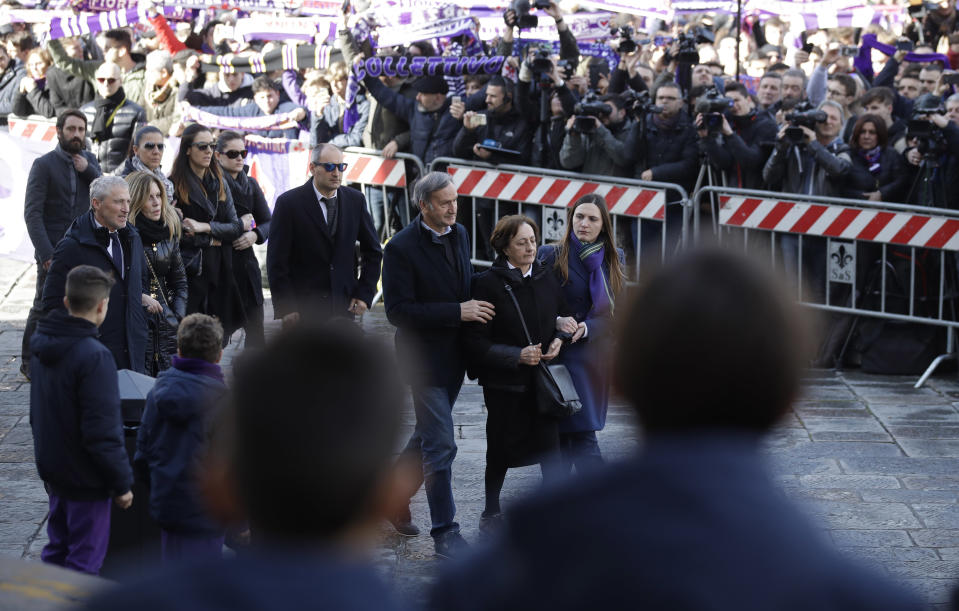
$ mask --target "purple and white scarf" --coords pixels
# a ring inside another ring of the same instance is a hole
[[[49,39],[57,39],[98,33],[112,29],[116,29],[135,25],[142,22],[147,22],[146,7],[140,7],[119,11],[101,12],[93,14],[81,14],[73,17],[65,18],[56,17],[50,20],[49,33]],[[156,9],[165,16],[173,18],[178,13],[176,8],[163,6]]]
[[[569,235],[570,243],[570,249],[577,254],[589,273],[589,289],[592,305],[589,315],[594,317],[614,313],[614,298],[603,268],[605,253],[604,243],[600,241],[589,243],[582,243],[572,231]]]
[[[292,129],[298,127],[298,123],[285,114],[281,114],[252,117],[228,117],[216,115],[203,111],[191,106],[186,106],[183,117],[186,121],[193,121],[208,127],[238,131],[262,131]]]

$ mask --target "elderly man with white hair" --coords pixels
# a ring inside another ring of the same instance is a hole
[[[65,282],[70,270],[79,265],[91,265],[113,274],[116,282],[111,290],[108,313],[100,329],[100,340],[113,354],[118,369],[131,369],[144,373],[147,326],[143,305],[142,275],[145,257],[141,240],[136,230],[127,223],[130,210],[130,193],[125,179],[114,176],[101,176],[90,184],[90,210],[76,218],[54,250],[52,262],[44,284],[42,305],[45,313],[64,308]]]

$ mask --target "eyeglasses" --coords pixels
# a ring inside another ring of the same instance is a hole
[[[321,167],[327,172],[332,172],[337,169],[341,172],[343,172],[347,169],[348,165],[347,163],[338,163],[340,164],[332,163],[317,163],[316,165]]]
[[[105,83],[109,85],[112,85],[117,82],[118,79],[117,79],[113,77],[97,77],[96,80],[101,84]]]
[[[248,153],[249,152],[245,149],[241,150],[232,150],[223,152],[228,158],[233,159],[240,157],[244,159],[247,157]]]
[[[191,145],[199,150],[204,152],[213,148],[214,143],[210,142],[195,142]]]
[[[149,142],[143,144],[143,147],[149,150],[157,149],[161,151],[165,148],[165,143],[157,143]]]
[[[830,89],[826,91],[830,95],[841,97],[845,97],[846,95],[847,94],[843,91],[835,89]]]

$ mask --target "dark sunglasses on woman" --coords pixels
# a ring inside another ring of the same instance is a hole
[[[198,143],[193,143],[192,146],[203,152],[209,150],[214,146],[213,143],[207,142],[202,142]]]
[[[247,156],[249,152],[245,149],[241,150],[235,150],[225,151],[224,153],[228,158],[232,159],[236,159],[238,157],[242,157],[244,160]]]
[[[149,142],[142,145],[145,149],[152,150],[157,149],[161,151],[165,148],[165,143],[157,143]]]

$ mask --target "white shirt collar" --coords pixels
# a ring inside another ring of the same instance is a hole
[[[314,182],[311,179],[310,183],[317,197],[317,201],[323,203],[323,199],[336,199],[337,195],[337,192],[334,192],[333,196],[329,197],[323,196],[318,190]]]
[[[95,215],[92,216],[95,226],[95,228],[104,228],[104,226],[98,222],[95,216]],[[110,231],[108,228],[108,233],[116,233],[116,231]]]
[[[440,237],[447,234],[451,231],[453,227],[447,226],[445,231],[441,234],[430,227],[423,221],[421,219],[421,225],[428,230],[435,236]]]
[[[525,278],[531,277],[532,271],[532,266],[531,264],[529,268],[527,271],[523,276]],[[507,260],[507,263],[508,269],[519,269],[511,263]]]

